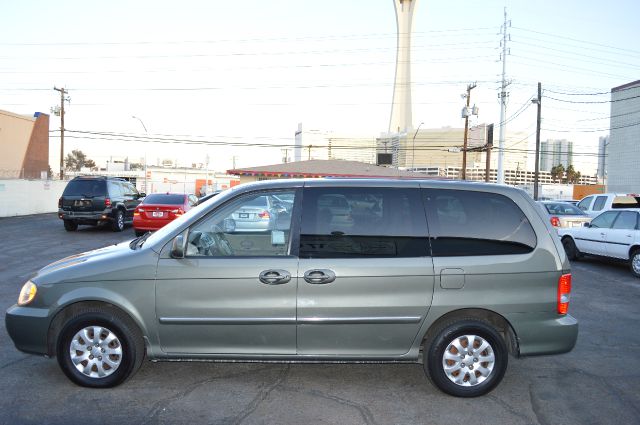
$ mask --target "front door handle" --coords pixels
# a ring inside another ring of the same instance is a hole
[[[334,281],[336,277],[335,273],[331,270],[325,269],[313,269],[305,272],[304,277],[305,281],[312,284],[325,284],[330,283]]]
[[[263,271],[259,274],[259,279],[262,283],[270,285],[278,285],[287,283],[291,280],[291,276],[289,272],[285,270],[275,269],[272,269]]]

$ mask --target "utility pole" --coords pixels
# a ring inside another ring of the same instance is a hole
[[[425,122],[420,122],[420,123],[414,134],[412,144],[412,170],[415,166],[415,140],[417,135],[420,128],[424,123]]]
[[[462,174],[462,180],[466,180],[467,151],[468,131],[468,123],[470,112],[469,114],[470,98],[470,91],[476,87],[476,83],[475,82],[471,84],[468,84],[467,88],[466,99],[466,106],[464,115],[465,121],[464,139],[463,146],[463,151]],[[474,110],[476,109],[474,105]],[[477,115],[477,111],[475,114]]]
[[[60,137],[61,141],[60,152],[60,180],[64,180],[64,130],[65,132],[64,123],[64,115],[65,117],[64,104],[65,100],[70,101],[69,97],[65,99],[65,95],[69,92],[64,88],[56,88],[54,85],[54,90],[59,91],[61,97],[60,112],[61,124],[60,128],[61,132]]]
[[[311,160],[311,153],[312,145],[308,145],[308,160]]]
[[[503,166],[504,158],[504,147],[506,126],[505,125],[506,105],[508,94],[506,90],[508,83],[506,79],[506,57],[508,53],[507,45],[507,41],[509,37],[507,33],[507,25],[511,26],[511,22],[507,20],[506,6],[504,9],[504,23],[502,27],[502,52],[501,56],[502,64],[502,73],[501,90],[498,96],[501,102],[500,117],[499,144],[497,178],[497,184],[504,184],[504,170]]]
[[[493,138],[494,124],[487,125],[486,142],[486,157],[485,178],[485,182],[490,182],[491,160],[491,151],[493,147]]]
[[[541,105],[542,93],[541,84],[542,83],[538,82],[538,95],[537,99],[533,99],[532,102],[537,104],[537,116],[536,139],[535,162],[534,185],[534,200],[538,200],[539,169],[540,149],[540,139],[541,117]]]

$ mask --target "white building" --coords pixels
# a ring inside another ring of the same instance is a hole
[[[613,192],[637,193],[640,189],[640,80],[617,87],[611,89],[610,136],[605,165],[607,190]]]
[[[541,142],[540,155],[540,171],[551,171],[552,168],[560,164],[566,169],[573,164],[573,142],[563,139],[561,140],[549,140]]]

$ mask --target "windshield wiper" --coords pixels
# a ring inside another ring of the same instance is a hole
[[[146,240],[151,234],[151,232],[147,232],[147,233],[132,240],[129,245],[131,250],[136,250],[142,247]]]

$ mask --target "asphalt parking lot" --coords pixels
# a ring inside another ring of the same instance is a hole
[[[632,276],[627,266],[598,260],[585,260],[573,264],[573,288],[570,313],[580,321],[580,332],[576,349],[565,355],[512,359],[502,384],[487,396],[474,399],[458,399],[442,394],[425,379],[421,365],[345,365],[232,364],[189,362],[182,363],[146,362],[135,376],[120,387],[106,390],[93,390],[75,386],[61,372],[55,360],[21,353],[15,349],[6,332],[3,313],[0,319],[0,424],[129,424],[201,424],[463,424],[640,424],[640,369],[633,353],[640,352],[640,280]],[[54,213],[41,215],[0,219],[0,233],[3,245],[0,255],[0,307],[3,312],[16,301],[21,286],[40,267],[68,255],[134,238],[132,229],[128,226],[123,233],[113,233],[109,229],[82,227],[76,232],[66,232]]]

